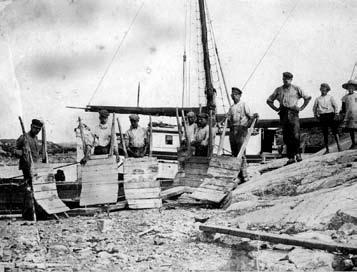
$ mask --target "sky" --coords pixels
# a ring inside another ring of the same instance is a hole
[[[0,133],[0,138],[17,138],[21,131],[17,116],[22,115],[27,129],[32,118],[40,118],[45,121],[49,140],[56,142],[73,142],[75,138],[73,131],[79,116],[91,127],[99,120],[97,114],[66,108],[67,105],[83,107],[89,103],[93,105],[136,106],[138,81],[141,85],[140,106],[181,106],[182,96],[182,57],[185,44],[188,51],[192,83],[190,90],[192,107],[198,100],[198,83],[192,79],[197,79],[197,62],[193,56],[197,52],[194,29],[196,0],[170,0],[17,0],[13,1],[2,1],[0,5],[0,115],[2,119]],[[233,85],[242,88],[257,65],[256,71],[245,86],[242,99],[263,118],[277,118],[276,114],[265,103],[266,99],[281,82],[281,73],[288,70],[294,74],[294,83],[315,98],[319,95],[319,85],[323,82],[329,83],[332,90],[330,94],[339,99],[346,93],[340,86],[350,78],[353,66],[357,61],[357,2],[353,0],[248,0],[206,0],[225,77],[229,90]],[[126,34],[117,55],[94,96],[95,91],[118,46]],[[312,116],[312,103],[301,114],[302,118]],[[127,116],[119,116],[125,130],[129,124]],[[140,8],[138,15],[129,32],[129,26]],[[145,123],[147,119],[143,117],[141,122]],[[190,44],[186,37],[191,37]]]

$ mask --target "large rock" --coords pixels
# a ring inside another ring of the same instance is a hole
[[[325,229],[330,227],[331,220],[340,212],[352,218],[357,218],[357,173],[357,150],[351,150],[338,153],[333,153],[322,156],[312,157],[300,162],[271,171],[254,178],[250,181],[239,186],[233,193],[233,199],[229,210],[238,210],[240,215],[236,220],[256,224],[283,224],[295,222],[299,222],[305,224],[307,228],[316,228]],[[341,221],[339,227],[345,222]]]

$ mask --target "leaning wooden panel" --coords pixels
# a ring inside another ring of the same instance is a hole
[[[53,214],[65,212],[69,210],[69,209],[62,201],[59,197],[57,191],[56,185],[53,173],[53,169],[47,164],[35,164],[34,167],[32,185],[33,183],[34,198],[37,204],[42,207],[44,211],[48,214]]]
[[[162,203],[160,197],[161,188],[160,187],[160,182],[157,182],[158,172],[158,162],[156,158],[148,157],[142,158],[129,158],[125,160],[123,165],[124,171],[124,186],[125,196],[128,202],[129,208],[133,209],[152,208],[156,208],[161,207]]]
[[[80,206],[103,204],[116,203],[118,196],[118,172],[116,160],[116,156],[108,156],[106,157],[103,156],[96,158],[91,157],[91,158],[86,165],[81,167],[82,181],[82,187],[80,197]]]

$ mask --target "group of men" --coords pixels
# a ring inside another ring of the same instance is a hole
[[[283,85],[276,88],[266,101],[269,106],[279,114],[283,135],[283,140],[287,148],[288,165],[301,161],[299,112],[305,109],[312,98],[297,86],[292,84],[293,75],[289,72],[283,72]],[[355,134],[357,127],[357,81],[351,80],[341,86],[349,92],[342,99],[342,110],[338,113],[338,106],[335,100],[328,94],[330,87],[326,82],[320,85],[321,96],[316,98],[313,109],[314,116],[319,119],[322,129],[327,152],[329,152],[328,143],[328,127],[332,128],[339,152],[341,150],[337,130],[338,125],[342,120],[342,126],[350,135],[352,144],[351,149],[356,149]],[[233,86],[231,96],[234,102],[227,114],[228,123],[230,130],[229,138],[232,152],[232,156],[237,156],[246,137],[248,129],[253,119],[259,117],[257,113],[252,113],[246,103],[241,100],[242,90]],[[208,116],[205,112],[198,114],[197,119],[193,112],[188,112],[187,117],[188,124],[185,129],[185,142],[194,147],[196,156],[208,156],[210,141],[214,142],[216,129],[212,127],[211,140],[208,122]],[[109,112],[102,109],[99,113],[99,124],[92,130],[92,141],[85,141],[88,147],[80,163],[85,164],[92,153],[96,155],[108,154],[113,140],[113,153],[118,157],[118,146],[116,137],[112,138],[112,129],[108,122]],[[29,148],[33,163],[40,159],[40,149],[38,145],[37,136],[44,124],[39,120],[33,118],[30,131],[19,137],[16,143],[16,153],[20,158],[19,168],[23,171],[24,178],[29,189],[31,185],[31,177],[28,154],[25,154],[25,143]],[[132,157],[143,157],[147,152],[149,143],[147,129],[139,126],[139,115],[133,114],[129,116],[131,126],[125,134],[125,140],[121,145],[125,145],[128,155]],[[243,155],[241,169],[239,176],[242,183],[248,180],[246,159]],[[298,105],[300,99],[304,100],[302,106]],[[279,106],[273,104],[277,99]],[[29,209],[24,212],[29,213]]]

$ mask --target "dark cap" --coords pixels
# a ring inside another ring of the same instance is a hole
[[[293,78],[293,74],[289,72],[284,72],[283,75],[284,78],[291,79]]]
[[[330,86],[326,83],[322,83],[320,86],[320,88],[326,88],[328,92],[329,91],[331,90]]]
[[[208,114],[206,113],[199,113],[198,116],[198,118],[201,118],[208,119]]]
[[[187,113],[187,117],[195,117],[195,113],[191,111]]]
[[[31,125],[38,128],[42,128],[43,124],[40,120],[36,119],[32,119],[32,121]]]
[[[139,116],[136,114],[131,114],[129,117],[129,119],[135,121],[139,121]]]
[[[232,87],[232,94],[240,94],[241,96],[242,92],[239,88],[235,87]]]
[[[100,117],[103,117],[108,118],[109,114],[110,113],[106,110],[100,110],[99,113]]]

